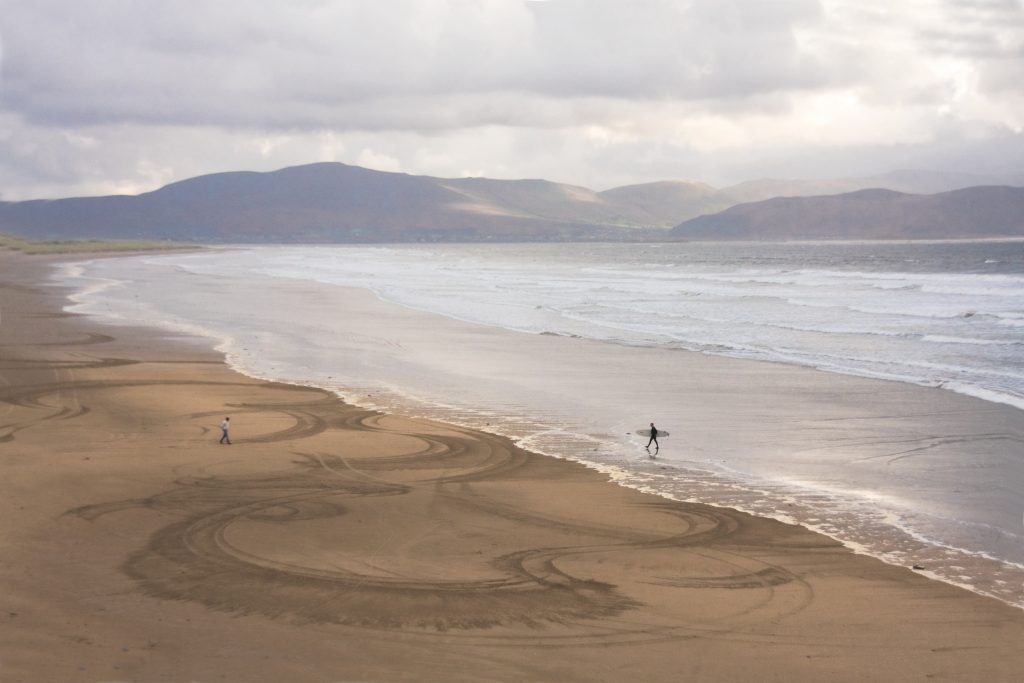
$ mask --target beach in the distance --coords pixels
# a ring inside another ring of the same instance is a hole
[[[47,286],[51,261],[4,253],[0,294],[0,378],[3,497],[3,679],[15,681],[206,680],[435,680],[439,681],[600,680],[902,680],[1015,681],[1024,669],[1024,613],[1012,606],[862,555],[805,528],[726,509],[675,501],[614,485],[604,474],[572,462],[531,454],[501,436],[354,407],[326,391],[240,376],[200,343],[169,339],[164,331],[102,325],[62,312],[67,291]],[[219,446],[217,424],[231,414],[234,444]],[[862,405],[885,398],[866,395],[847,399]],[[695,354],[695,368],[712,360]],[[545,342],[573,341],[538,335]]]

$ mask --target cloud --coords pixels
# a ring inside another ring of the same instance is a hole
[[[4,103],[30,120],[54,124],[134,122],[353,128],[367,127],[367,109],[383,114],[395,104],[447,100],[449,109],[462,113],[446,122],[449,127],[493,124],[494,112],[484,104],[494,95],[552,98],[692,99],[736,96],[823,83],[825,72],[799,54],[791,29],[818,16],[815,3],[804,0],[775,1],[767,12],[758,4],[722,0],[687,3],[661,1],[557,0],[543,4],[504,0],[403,0],[288,4],[264,2],[197,4],[184,13],[178,2],[104,3],[98,13],[94,2],[16,1],[6,20],[11,65],[3,73]],[[427,127],[438,125],[438,115],[426,108]],[[396,121],[390,125],[414,129],[415,121]]]
[[[936,163],[946,156],[925,153],[945,136],[977,140],[988,156],[973,159],[999,166],[1007,157],[987,141],[1012,138],[1024,128],[1024,10],[1017,0],[648,0],[632,3],[619,0],[379,0],[183,3],[167,0],[138,3],[109,0],[5,0],[0,26],[0,170],[7,197],[95,192],[110,188],[140,188],[202,172],[248,168],[262,170],[322,159],[374,164],[383,169],[456,176],[469,169],[500,177],[539,176],[597,186],[667,177],[738,178],[734,175],[784,157],[812,159],[823,174],[862,147],[880,167],[909,149]]]

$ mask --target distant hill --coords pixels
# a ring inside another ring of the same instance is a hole
[[[108,239],[142,238],[208,243],[439,241],[532,241],[618,239],[624,226],[643,227],[628,211],[612,206],[587,189],[541,181],[494,181],[483,179],[450,180],[375,171],[337,163],[321,163],[283,169],[271,173],[237,172],[215,174],[188,179],[139,196],[114,196],[0,203],[0,231],[37,239],[103,238]]]
[[[899,170],[884,174],[862,177],[821,179],[763,179],[748,181],[718,190],[719,195],[729,206],[780,197],[800,197],[844,194],[866,189],[886,189],[909,194],[933,194],[971,187],[995,185],[1024,185],[1024,178],[1017,179],[961,173],[912,170]]]
[[[930,195],[917,195],[877,189],[821,197],[782,197],[735,206],[716,214],[703,216],[686,221],[671,230],[671,238],[678,240],[750,240],[754,241],[862,239],[924,239],[1024,237],[1024,187],[988,186],[962,189]]]
[[[689,233],[717,239],[732,233],[763,234],[765,239],[784,239],[816,233],[857,238],[870,233],[883,237],[962,231],[956,235],[1001,234],[993,217],[1009,199],[992,197],[999,206],[983,206],[983,199],[957,224],[950,223],[965,200],[944,199],[952,205],[936,211],[932,200],[887,198],[876,193],[845,195],[846,189],[877,181],[901,187],[934,188],[969,182],[977,176],[906,171],[867,179],[811,180],[760,180],[720,189],[699,182],[665,181],[620,187],[598,192],[582,187],[541,180],[448,179],[376,171],[338,163],[317,163],[264,173],[248,172],[217,173],[180,181],[141,195],[0,202],[0,232],[30,239],[70,239],[167,240],[192,243],[320,243],[422,241],[642,241],[688,238]],[[744,198],[832,194],[808,204],[779,199],[740,204]],[[887,226],[917,224],[889,235]],[[885,214],[885,210],[902,211],[899,222]]]
[[[704,214],[721,211],[737,203],[734,199],[715,188],[704,183],[680,181],[663,181],[615,188],[599,193],[601,198],[620,208],[623,212],[632,211],[632,217],[636,220],[654,226],[670,227],[683,220]]]

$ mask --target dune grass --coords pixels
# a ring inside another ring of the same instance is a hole
[[[169,242],[161,242],[126,240],[50,240],[34,241],[8,235],[0,234],[0,249],[5,248],[28,254],[63,254],[105,252],[175,250],[180,249],[197,248],[191,245]]]

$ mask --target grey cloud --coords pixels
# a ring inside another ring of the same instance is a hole
[[[8,50],[0,77],[3,106],[32,120],[54,124],[133,122],[355,128],[366,126],[364,112],[376,103],[379,114],[392,105],[418,111],[424,98],[454,98],[446,105],[471,104],[452,125],[488,125],[496,122],[473,97],[488,98],[504,92],[562,99],[575,97],[677,99],[740,97],[790,88],[812,88],[828,82],[826,70],[800,55],[791,34],[793,26],[819,19],[818,3],[801,0],[763,4],[722,0],[626,2],[606,0],[554,0],[544,3],[479,0],[318,3],[201,3],[181,12],[181,3],[160,0],[144,3],[74,3],[34,0],[9,3],[0,27]],[[442,121],[427,108],[428,129]],[[391,125],[416,128],[415,120]]]
[[[998,96],[1005,93],[1015,93],[1020,97],[1024,97],[1024,13],[1024,4],[1018,0],[944,0],[947,20],[942,25],[924,28],[919,34],[924,47],[934,55],[959,57],[970,61],[979,74],[979,87],[983,92]]]
[[[1024,42],[1024,5],[1017,0],[942,0],[941,5],[945,11],[941,25],[923,27],[918,33],[925,47],[934,54],[960,56],[981,60],[1009,58],[1020,58]]]
[[[574,0],[538,5],[537,20],[540,72],[530,74],[545,92],[693,99],[750,95],[785,88],[810,86],[822,83],[822,74],[799,57],[792,32],[795,25],[819,19],[818,3],[801,1],[767,3],[773,11],[764,11],[764,4],[720,0],[685,3],[663,1],[638,3]],[[580,30],[581,16],[587,21],[586,30]]]

